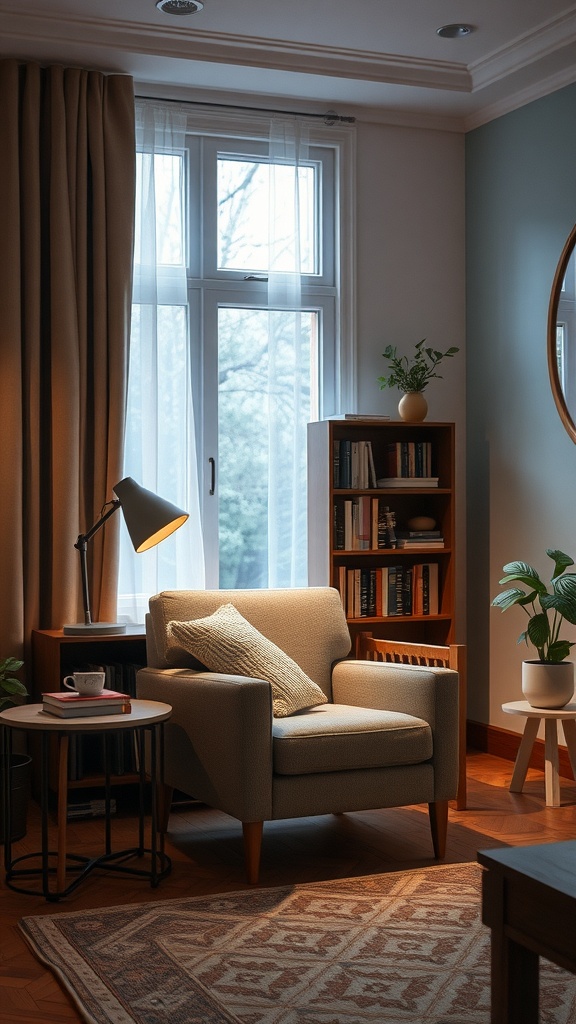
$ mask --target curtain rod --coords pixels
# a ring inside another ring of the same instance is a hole
[[[356,118],[352,116],[340,115],[333,110],[329,110],[322,114],[299,111],[293,111],[253,106],[236,105],[232,104],[211,102],[168,99],[157,97],[136,95],[138,99],[153,100],[160,102],[165,102],[194,105],[224,109],[229,109],[242,110],[252,112],[260,112],[270,114],[284,114],[297,117],[322,118],[326,126],[331,126],[338,122],[343,123],[355,123]]]

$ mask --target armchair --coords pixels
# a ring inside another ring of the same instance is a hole
[[[267,820],[428,803],[434,855],[441,859],[445,854],[448,802],[456,796],[458,777],[458,673],[449,668],[347,659],[352,645],[338,592],[330,587],[283,590],[168,591],[152,597],[146,625],[147,666],[137,674],[138,697],[171,703],[174,712],[167,725],[163,828],[167,829],[172,790],[180,790],[242,821],[248,882],[258,881],[263,822]],[[191,654],[171,644],[169,623],[203,619],[230,602],[250,624],[292,659],[325,694],[327,701],[282,718],[273,717],[271,684],[265,680],[207,670]]]

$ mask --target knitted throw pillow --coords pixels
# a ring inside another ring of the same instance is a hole
[[[212,615],[204,618],[182,622],[173,620],[167,624],[168,648],[176,646],[190,653],[212,671],[257,678],[270,682],[273,694],[273,712],[275,717],[286,717],[297,711],[328,702],[322,689],[308,677],[293,660],[249,623],[231,603],[220,606]]]

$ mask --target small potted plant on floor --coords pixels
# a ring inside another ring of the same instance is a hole
[[[554,566],[549,587],[542,581],[536,569],[522,561],[514,561],[503,565],[504,576],[500,581],[501,586],[516,582],[527,588],[510,587],[493,599],[492,605],[504,611],[515,605],[520,606],[528,618],[528,623],[518,638],[518,642],[532,643],[538,654],[538,659],[524,661],[522,667],[522,690],[527,701],[534,707],[552,709],[562,707],[569,702],[574,692],[574,664],[566,659],[575,643],[559,636],[565,621],[576,625],[576,573],[566,573],[567,568],[575,564],[572,558],[559,550],[547,549],[547,555],[552,559]]]
[[[29,798],[31,774],[31,759],[27,754],[13,753],[9,767],[10,776],[12,813],[11,818],[11,840],[21,839],[26,833],[27,813]],[[0,661],[0,711],[24,702],[28,696],[28,690],[15,675],[23,666],[23,662],[12,657]],[[0,774],[0,841],[4,842],[4,815],[2,803],[3,780]]]
[[[405,421],[420,422],[425,419],[428,407],[423,392],[432,378],[442,378],[435,370],[444,358],[452,357],[460,350],[453,346],[442,352],[429,347],[424,347],[426,339],[423,339],[415,345],[416,352],[412,360],[405,356],[398,356],[396,346],[388,345],[383,353],[383,357],[388,360],[390,373],[378,378],[381,390],[387,387],[396,387],[404,393],[398,407],[400,417]]]

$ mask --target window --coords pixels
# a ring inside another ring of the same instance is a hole
[[[235,121],[233,133],[192,130],[189,121],[180,146],[171,150],[165,134],[159,150],[138,153],[138,199],[153,191],[137,231],[126,456],[126,472],[187,509],[191,484],[196,485],[202,528],[189,524],[154,551],[147,567],[134,568],[136,560],[124,538],[122,546],[119,612],[141,621],[149,595],[165,587],[201,587],[202,561],[208,587],[253,587],[307,585],[306,497],[306,422],[338,412],[342,398],[341,379],[351,380],[349,353],[340,344],[343,302],[340,280],[341,225],[340,178],[346,146],[339,140],[314,133],[296,162],[276,153],[274,142],[252,130],[243,138]],[[154,234],[154,260],[138,260],[144,233]],[[178,554],[176,537],[186,531],[193,536],[188,551]],[[152,461],[156,487],[145,481]]]

